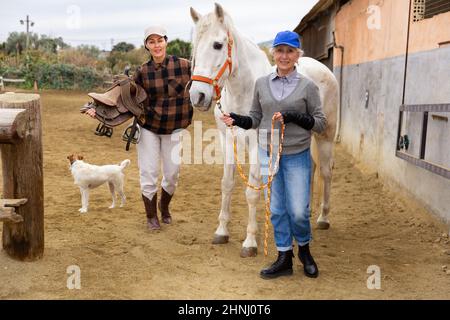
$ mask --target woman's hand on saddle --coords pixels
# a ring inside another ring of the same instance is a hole
[[[96,114],[96,113],[95,109],[92,108],[88,110],[87,109],[86,114],[87,114],[93,118],[95,118]]]
[[[226,113],[224,113],[220,118],[226,125],[230,127],[233,126],[234,122],[234,120],[235,119],[231,118],[230,114]]]

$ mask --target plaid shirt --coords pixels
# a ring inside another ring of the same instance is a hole
[[[145,116],[146,122],[143,127],[157,134],[171,134],[174,130],[188,127],[191,123],[193,113],[193,109],[190,102],[189,93],[185,88],[189,83],[191,76],[191,64],[189,60],[184,59],[168,55],[161,64],[157,64],[152,59],[138,68],[134,76],[134,81],[143,87],[149,96],[145,102]]]

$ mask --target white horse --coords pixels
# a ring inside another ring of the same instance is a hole
[[[220,99],[223,111],[247,115],[252,103],[254,87],[257,79],[270,73],[272,68],[266,55],[259,47],[239,34],[235,28],[230,17],[219,4],[215,4],[214,12],[202,16],[191,7],[191,16],[196,26],[194,35],[192,61],[192,84],[190,90],[190,96],[193,106],[202,111],[206,111],[216,104],[216,100]],[[320,164],[320,175],[323,180],[323,196],[320,215],[317,222],[319,228],[326,229],[330,226],[328,221],[330,189],[333,164],[333,148],[336,125],[338,105],[338,86],[336,78],[328,68],[316,60],[308,58],[299,58],[298,71],[311,79],[318,85],[328,123],[327,129],[320,135],[314,135],[311,151],[313,159],[313,173],[315,172],[316,164]],[[219,225],[215,232],[213,243],[218,244],[227,243],[229,239],[229,233],[227,227],[230,220],[230,210],[231,196],[234,185],[235,164],[224,160],[224,171],[222,181],[222,200],[219,218]],[[257,234],[256,206],[260,198],[259,192],[247,187],[246,195],[249,211],[249,219],[247,229],[247,236],[242,246],[241,257],[255,256],[257,252],[256,232]],[[256,142],[248,146],[250,167],[249,172],[249,183],[256,185],[261,183],[260,167],[258,160]],[[232,148],[232,140],[230,134],[226,134],[227,128],[220,119],[221,112],[216,106],[214,111],[217,127],[220,132],[223,153],[226,158]],[[241,129],[235,129],[239,147],[245,147],[245,132]]]

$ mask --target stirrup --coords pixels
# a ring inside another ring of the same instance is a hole
[[[134,135],[131,140],[131,143],[135,144],[139,143],[140,139],[140,133],[141,135],[140,127],[137,125],[133,124],[130,124],[124,131],[122,135],[122,140],[128,142],[131,134],[132,134],[133,126],[135,126],[135,130]]]
[[[99,123],[95,131],[95,134],[99,136],[106,136],[110,138],[111,137],[113,133],[113,129],[109,127],[102,123]]]
[[[111,137],[113,133],[113,129],[109,127],[106,127],[105,132],[105,134],[104,135],[110,138],[111,138]]]

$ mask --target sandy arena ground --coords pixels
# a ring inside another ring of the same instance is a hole
[[[247,218],[247,208],[242,181],[237,176],[232,208],[232,221],[230,225],[230,244],[216,246],[211,244],[217,221],[221,197],[220,186],[222,165],[182,165],[179,185],[171,207],[175,223],[154,234],[147,231],[145,215],[141,198],[135,145],[128,154],[121,139],[122,128],[116,130],[111,139],[94,135],[95,121],[79,114],[78,109],[89,100],[85,93],[61,92],[42,92],[44,148],[45,200],[45,254],[41,260],[34,262],[19,262],[8,257],[4,251],[0,251],[0,299],[450,299],[450,275],[444,266],[450,267],[450,249],[447,226],[409,199],[385,190],[375,175],[360,173],[351,157],[339,145],[336,150],[336,162],[332,188],[331,228],[327,231],[314,229],[312,251],[320,269],[319,279],[305,278],[299,262],[296,257],[293,276],[269,281],[258,278],[260,269],[275,258],[276,253],[270,233],[269,257],[265,258],[260,244],[258,257],[243,259],[239,257],[242,242],[245,237]],[[73,183],[66,157],[71,153],[82,153],[88,163],[99,164],[117,163],[126,158],[131,159],[131,166],[127,168],[125,190],[128,202],[124,208],[108,209],[111,200],[106,184],[91,192],[90,211],[86,214],[79,214],[80,200],[79,190]],[[66,287],[68,275],[65,270],[71,265],[78,265],[81,269],[81,290],[70,290]],[[366,283],[369,276],[366,268],[375,264],[381,268],[381,290],[369,290]],[[202,113],[195,111],[195,120],[203,120],[203,130],[214,127],[212,113]],[[262,199],[259,208],[259,242],[261,245],[264,223]],[[314,212],[312,222],[318,218]]]

